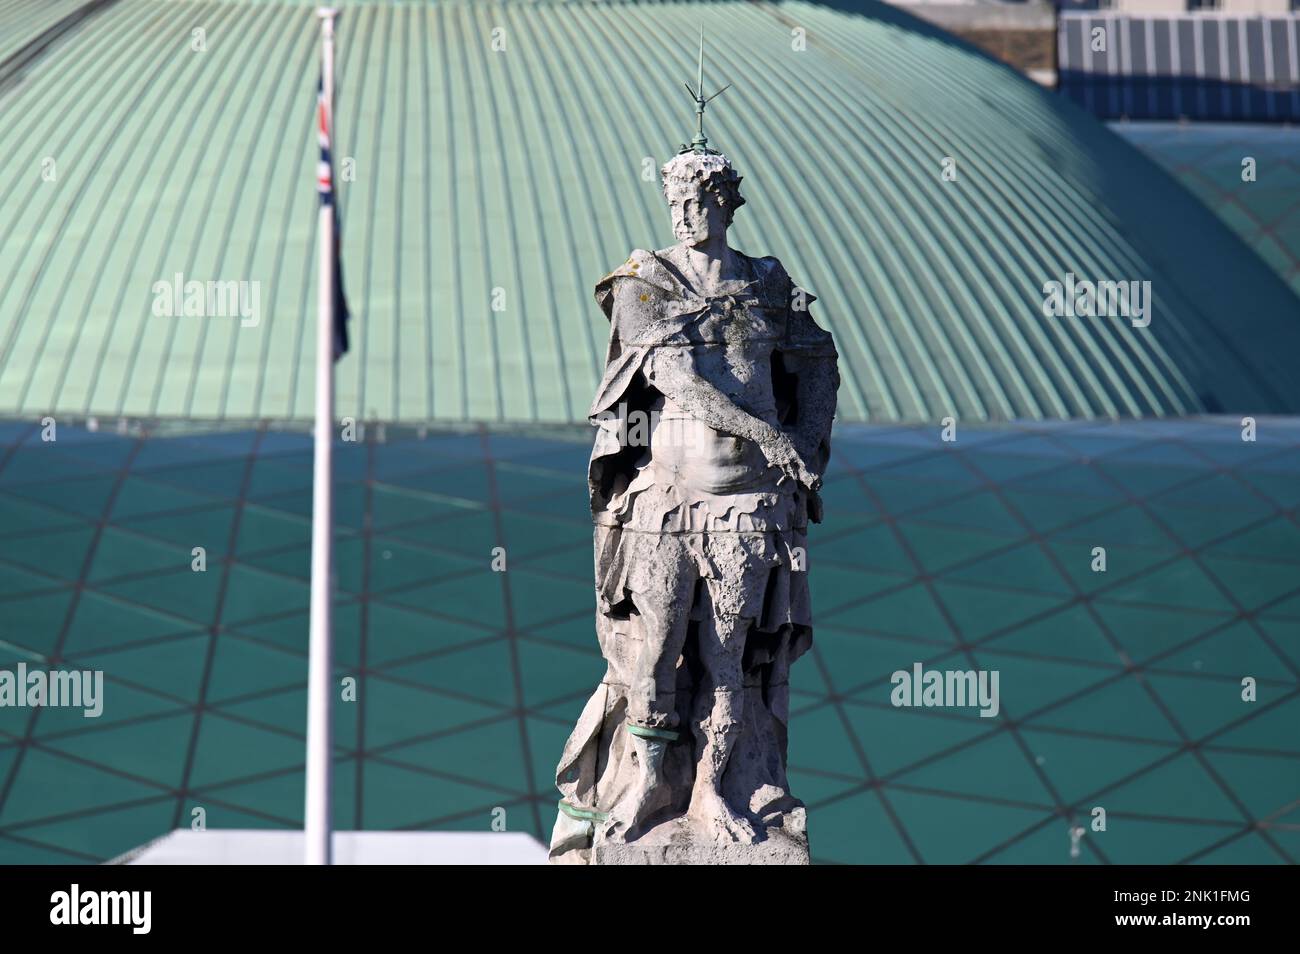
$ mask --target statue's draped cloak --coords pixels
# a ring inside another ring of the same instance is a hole
[[[786,716],[785,692],[767,693],[759,683],[764,679],[785,679],[789,664],[812,644],[811,616],[803,560],[808,512],[819,518],[820,504],[815,495],[789,481],[727,496],[697,495],[652,480],[644,446],[624,446],[624,437],[663,403],[653,386],[655,357],[665,349],[718,344],[737,321],[760,316],[757,327],[775,336],[773,380],[779,418],[810,470],[822,474],[829,456],[829,411],[809,429],[795,420],[800,375],[835,375],[836,353],[830,335],[815,324],[805,307],[816,298],[796,288],[777,259],[740,256],[746,279],[725,283],[716,295],[704,299],[693,292],[675,267],[660,254],[636,249],[625,263],[598,282],[594,297],[611,324],[606,370],[588,415],[597,430],[588,473],[594,535],[598,638],[611,668],[582,713],[557,768],[557,783],[569,807],[600,815],[621,795],[618,764],[625,755],[625,734],[609,728],[626,714],[626,685],[617,671],[628,603],[640,587],[655,584],[637,577],[656,562],[645,549],[662,545],[660,532],[623,532],[631,522],[674,535],[673,546],[688,545],[716,594],[708,611],[753,617],[756,621],[746,648],[746,682],[764,691],[783,739]],[[714,566],[716,556],[727,566],[745,565],[760,571],[766,581],[758,587],[728,583]],[[578,845],[564,843],[565,817],[562,813],[553,856]],[[635,306],[615,307],[616,299]]]
[[[589,412],[589,420],[599,427],[588,468],[592,512],[599,523],[613,489],[609,475],[610,459],[626,452],[619,442],[619,422],[626,426],[626,415],[633,410],[647,411],[642,373],[658,347],[688,347],[715,339],[707,325],[718,312],[747,300],[784,315],[783,340],[778,348],[787,371],[799,373],[835,372],[836,353],[830,334],[817,326],[806,309],[817,297],[797,288],[776,258],[751,258],[738,253],[756,279],[729,283],[723,288],[730,293],[705,300],[690,290],[674,267],[657,253],[637,249],[623,265],[596,283],[595,298],[611,325],[605,372]],[[615,292],[623,281],[631,284],[648,307],[614,313]],[[820,474],[829,458],[829,426],[815,448],[801,448],[807,466]],[[801,309],[790,307],[797,294]]]

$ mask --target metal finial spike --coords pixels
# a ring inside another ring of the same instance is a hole
[[[688,82],[683,84],[696,103],[697,129],[697,135],[689,147],[683,146],[683,152],[689,149],[700,154],[708,154],[716,151],[708,148],[708,140],[703,131],[703,118],[707,104],[730,88],[732,84],[728,84],[710,96],[706,96],[704,92],[704,55],[703,30],[701,25],[700,31],[698,61],[697,85],[694,90]]]
[[[704,58],[703,29],[701,24],[699,32],[698,82],[697,87],[701,96],[703,95],[704,85]]]

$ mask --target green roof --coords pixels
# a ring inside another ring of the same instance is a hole
[[[8,70],[16,67],[18,58],[25,60],[29,57],[19,55],[35,38],[62,33],[57,27],[80,8],[87,6],[86,0],[0,0],[0,80],[6,75]],[[32,44],[31,55],[39,55],[35,47],[42,44]]]
[[[1277,272],[1279,276],[1300,296],[1300,164],[1300,129],[1287,125],[1135,123],[1113,123],[1113,129],[1159,163],[1202,200]],[[1254,159],[1254,179],[1243,179],[1245,159]]]
[[[812,652],[792,669],[790,760],[793,791],[809,804],[813,858],[822,862],[1070,863],[1068,828],[1105,806],[1109,830],[1084,836],[1077,863],[1293,862],[1300,858],[1300,687],[1300,541],[1293,510],[1300,501],[1300,428],[1294,420],[1263,420],[1256,443],[1242,442],[1234,419],[963,428],[955,445],[941,443],[937,428],[840,426],[825,490],[828,522],[812,530],[809,553],[817,626]],[[31,422],[0,422],[0,666],[103,669],[104,714],[88,720],[77,710],[0,708],[0,863],[103,861],[183,824],[202,806],[208,828],[294,828],[302,823],[311,471],[311,436],[260,426],[102,433],[62,424],[51,444]],[[605,670],[592,628],[591,531],[581,478],[590,429],[420,431],[391,425],[338,445],[336,675],[358,678],[357,702],[335,704],[335,822],[341,828],[489,831],[500,806],[508,828],[548,839],[555,812],[554,768],[579,711]],[[998,670],[1002,711],[984,719],[967,709],[894,709],[889,676],[920,661],[928,668]],[[1241,701],[1242,676],[1258,680],[1257,702]],[[1108,548],[1106,573],[1090,570],[1098,543]],[[506,572],[492,572],[492,547],[506,548]],[[191,571],[196,545],[207,547],[207,571]]]
[[[592,283],[632,250],[671,242],[653,170],[690,136],[693,116],[681,82],[692,75],[696,30],[705,25],[711,78],[736,84],[710,111],[707,132],[743,172],[749,203],[737,218],[735,244],[753,254],[776,254],[820,300],[816,310],[842,350],[841,418],[852,421],[1026,418],[1300,410],[1298,298],[1228,229],[1163,171],[1082,111],[938,30],[880,3],[346,3],[339,31],[337,156],[355,158],[355,179],[341,183],[344,270],[353,311],[353,351],[339,365],[338,414],[402,421],[570,421],[583,417],[603,360],[606,330],[591,297]],[[314,4],[120,0],[66,32],[0,86],[0,357],[0,412],[28,416],[44,413],[302,421],[311,414],[316,202],[312,110],[318,60]],[[1044,319],[1043,285],[1070,272],[1091,279],[1152,281],[1155,318],[1146,330],[1117,319]],[[153,316],[154,284],[181,273],[187,280],[259,281],[262,322]],[[24,19],[22,0],[0,0],[0,22],[24,24],[37,47],[50,18]],[[956,159],[957,181],[940,178],[944,157]],[[805,30],[807,50],[793,50],[794,30]],[[44,159],[54,160],[57,180],[42,179]],[[201,27],[207,50],[190,48]]]

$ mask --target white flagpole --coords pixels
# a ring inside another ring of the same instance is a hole
[[[316,353],[313,496],[305,817],[305,865],[332,864],[331,770],[332,762],[331,688],[332,678],[332,451],[334,404],[334,347],[333,284],[335,245],[333,208],[322,202],[319,209],[318,315]],[[335,10],[323,8],[317,10],[322,29],[322,94],[333,148],[333,50]]]

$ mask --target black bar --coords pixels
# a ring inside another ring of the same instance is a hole
[[[1196,934],[1230,945],[1254,930],[1276,935],[1295,925],[1295,869],[1258,867],[890,867],[726,872],[725,878],[678,869],[675,873],[542,868],[519,872],[492,870],[433,871],[413,868],[149,867],[7,867],[0,897],[0,920],[8,943],[32,936],[128,944],[156,941],[213,947],[213,943],[287,938],[298,942],[325,941],[333,951],[347,938],[406,937],[448,941],[467,928],[486,943],[506,925],[544,937],[582,936],[589,944],[616,917],[648,917],[679,934],[672,908],[731,907],[737,928],[759,914],[766,923],[774,915],[786,929],[825,937],[828,922],[846,919],[862,943],[899,930],[930,942],[937,938],[1033,939],[1065,944],[1087,935],[1185,940]],[[74,883],[85,912],[88,892],[149,892],[149,931],[137,934],[131,923],[93,926],[51,923],[60,892],[69,897]],[[1150,922],[1120,923],[1134,917]]]

